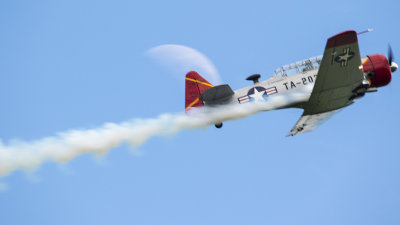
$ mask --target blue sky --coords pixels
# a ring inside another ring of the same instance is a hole
[[[398,131],[400,108],[398,101],[399,80],[396,72],[391,83],[374,94],[369,94],[341,112],[313,132],[288,138],[284,137],[301,115],[301,110],[292,109],[261,113],[241,120],[225,123],[223,129],[210,128],[184,131],[169,137],[154,137],[134,152],[125,144],[112,150],[104,158],[86,154],[64,164],[46,163],[33,173],[18,171],[0,179],[0,183],[7,186],[7,190],[0,192],[0,224],[138,224],[142,225],[159,224],[366,224],[400,224],[400,195]],[[120,122],[135,118],[152,118],[167,112],[181,112],[184,107],[184,73],[179,81],[173,71],[167,70],[145,55],[146,50],[161,44],[179,44],[192,47],[207,55],[216,66],[223,80],[235,89],[250,84],[245,79],[249,74],[260,73],[264,79],[270,76],[277,67],[312,56],[321,55],[327,38],[341,31],[351,29],[360,31],[373,27],[375,31],[358,37],[362,55],[380,53],[386,54],[387,44],[391,43],[396,57],[400,54],[398,1],[338,1],[247,1],[243,2],[217,1],[186,2],[182,1],[149,1],[145,3],[130,1],[0,1],[0,100],[2,107],[0,137],[5,144],[16,139],[31,141],[70,129],[91,128],[99,126],[106,122]]]

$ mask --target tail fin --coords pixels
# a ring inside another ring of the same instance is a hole
[[[185,111],[189,110],[192,107],[199,107],[204,105],[203,101],[199,100],[199,96],[206,90],[214,86],[209,83],[209,82],[202,77],[196,72],[195,71],[191,71],[186,74],[185,85]]]

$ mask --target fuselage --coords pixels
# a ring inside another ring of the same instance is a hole
[[[275,75],[268,79],[263,81],[257,82],[252,85],[239,89],[234,91],[234,96],[231,98],[229,103],[233,104],[234,103],[244,104],[248,102],[256,101],[268,101],[269,98],[288,95],[292,93],[302,93],[301,98],[295,98],[289,102],[282,101],[282,106],[278,108],[289,108],[291,107],[302,108],[302,105],[307,102],[309,98],[317,76],[318,68],[313,69],[305,71],[301,73],[294,74],[289,76],[279,76]]]

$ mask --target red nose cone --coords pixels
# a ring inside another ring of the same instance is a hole
[[[363,69],[364,73],[369,73],[374,72],[374,76],[370,78],[372,88],[373,87],[379,87],[384,86],[390,83],[391,81],[391,72],[389,64],[387,59],[384,55],[380,54],[375,54],[377,55],[372,55],[368,56],[367,60],[363,63]]]

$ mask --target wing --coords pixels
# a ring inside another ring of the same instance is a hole
[[[364,79],[361,64],[361,60],[357,38],[357,33],[354,31],[345,31],[328,39],[314,87],[309,100],[305,105],[303,115],[288,135],[293,135],[310,131],[314,129],[331,116],[339,109],[351,104],[353,101],[352,96],[354,96],[353,90],[360,86]]]
[[[335,110],[323,113],[316,114],[310,115],[303,115],[296,124],[287,135],[288,136],[293,136],[299,133],[303,133],[312,131],[313,130],[318,126],[324,122],[336,113],[340,111],[340,109],[336,110]]]
[[[351,97],[355,88],[361,84],[364,79],[361,64],[361,60],[357,38],[357,33],[354,31],[345,31],[328,39],[314,87],[309,100],[304,109],[304,115],[311,115],[326,112],[344,107],[352,103]]]

